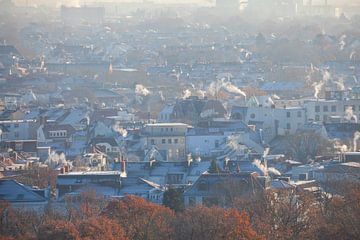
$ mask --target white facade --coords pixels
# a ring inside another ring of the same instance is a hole
[[[187,152],[192,154],[193,156],[208,157],[212,156],[212,151],[217,148],[224,142],[226,141],[226,137],[227,136],[218,134],[219,135],[192,135],[186,136],[186,138]]]
[[[36,130],[35,126],[36,122],[35,120],[29,120],[25,121],[21,120],[11,120],[7,121],[0,121],[0,125],[3,125],[7,130],[8,131],[3,131],[2,134],[1,138],[3,141],[24,140],[35,140],[36,138]]]
[[[157,124],[147,124],[143,130],[143,134],[142,141],[145,148],[149,149],[153,146],[157,147],[159,151],[167,161],[185,161],[186,151],[186,140],[185,136],[189,125],[181,123],[159,123]]]
[[[263,135],[265,141],[269,141],[278,135],[282,135],[293,134],[301,127],[306,123],[306,118],[305,109],[300,107],[286,108],[257,107],[247,107],[247,113],[245,117],[245,122],[249,124],[253,122],[257,122],[262,123]]]
[[[346,109],[351,106],[353,113],[358,120],[360,117],[360,99],[340,100],[328,100],[320,99],[318,100],[309,100],[304,103],[304,106],[306,110],[307,117],[307,121],[327,122],[331,122],[331,118],[337,117],[339,121],[344,122],[348,121],[346,118]]]

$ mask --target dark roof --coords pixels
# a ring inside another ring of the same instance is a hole
[[[210,196],[219,194],[219,186],[225,189],[226,187],[225,185],[228,184],[239,186],[244,186],[245,183],[245,189],[240,189],[244,194],[252,192],[257,185],[260,186],[259,184],[255,184],[257,174],[249,172],[242,172],[234,174],[225,173],[215,174],[205,173],[201,175],[198,179],[189,189],[184,192],[184,195],[189,196]],[[232,188],[235,186],[230,186],[228,187]],[[234,191],[237,189],[233,189]]]
[[[36,190],[21,184],[14,180],[8,179],[0,179],[0,200],[2,200],[10,202],[10,203],[14,202],[44,202],[48,201],[45,198],[34,192]]]
[[[216,100],[200,99],[196,97],[190,97],[190,98],[183,100],[181,100],[177,101],[175,105],[173,110],[173,114],[175,119],[190,119],[199,118],[202,112],[207,110],[214,109],[217,114],[218,117],[222,117],[226,114],[226,110],[220,101]]]
[[[354,135],[355,132],[360,131],[360,124],[358,123],[327,123],[324,125],[325,127],[329,138],[332,139],[351,140],[353,139]]]
[[[112,146],[118,146],[118,144],[114,138],[112,137],[96,137],[92,139],[90,143],[91,145],[95,145],[103,143],[107,143],[111,145]]]
[[[49,134],[50,131],[57,131],[66,130],[67,132],[67,137],[71,135],[77,131],[69,124],[49,124],[44,126],[44,133],[46,138],[48,138],[50,137]]]
[[[16,48],[14,46],[10,45],[0,45],[0,55],[9,55],[11,54],[20,55],[20,54]]]

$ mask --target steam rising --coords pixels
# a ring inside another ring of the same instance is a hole
[[[338,150],[339,152],[343,153],[348,151],[348,146],[344,144],[339,143],[341,142],[335,141],[334,146],[334,148]]]
[[[192,93],[189,89],[185,89],[187,90],[183,91],[183,94],[182,99],[186,99],[190,97],[192,94]]]
[[[353,146],[355,153],[357,150],[357,142],[360,138],[360,132],[356,131],[354,134],[353,142]]]
[[[54,151],[52,151],[47,160],[45,162],[49,167],[54,168],[58,167],[60,165],[65,165],[69,163],[67,161],[64,153],[58,154]]]
[[[330,72],[326,71],[324,71],[323,74],[323,78],[320,82],[316,83],[313,84],[314,90],[315,91],[314,96],[317,99],[319,99],[319,95],[324,85],[331,79],[331,75]]]
[[[345,111],[345,115],[344,117],[348,122],[357,123],[357,117],[353,112],[353,107],[351,106],[347,106]]]
[[[147,96],[151,94],[151,92],[144,86],[140,84],[137,84],[135,88],[135,94],[139,96]]]
[[[114,131],[118,133],[125,138],[126,138],[128,134],[127,130],[123,128],[118,125],[115,125],[113,128]]]
[[[260,160],[256,159],[253,161],[253,165],[255,165],[259,170],[260,168],[260,170],[266,177],[268,174],[268,170],[265,166]]]
[[[220,79],[211,83],[208,89],[208,93],[213,96],[216,96],[218,91],[222,89],[230,93],[231,93],[243,96],[246,98],[246,93],[231,83],[228,79],[224,78]]]

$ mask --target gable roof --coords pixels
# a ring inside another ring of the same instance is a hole
[[[10,179],[0,179],[0,200],[2,200],[15,203],[16,202],[46,202],[47,200],[34,192],[32,188],[26,186],[14,180]]]
[[[112,137],[96,137],[92,139],[91,140],[90,144],[93,145],[95,145],[103,143],[107,143],[112,146],[118,146],[118,144],[114,138]]]
[[[69,124],[48,124],[44,126],[43,130],[46,137],[47,138],[51,137],[49,135],[50,130],[51,131],[57,131],[66,130],[67,132],[67,137],[75,133],[77,131]]]

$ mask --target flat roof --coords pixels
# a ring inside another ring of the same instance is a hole
[[[68,176],[85,175],[119,175],[119,176],[123,173],[119,171],[83,171],[81,172],[70,172],[63,174],[59,174],[59,176]]]
[[[146,126],[153,127],[162,127],[171,126],[169,127],[173,126],[172,127],[178,126],[189,127],[189,125],[184,123],[155,123],[153,124],[146,124]]]

